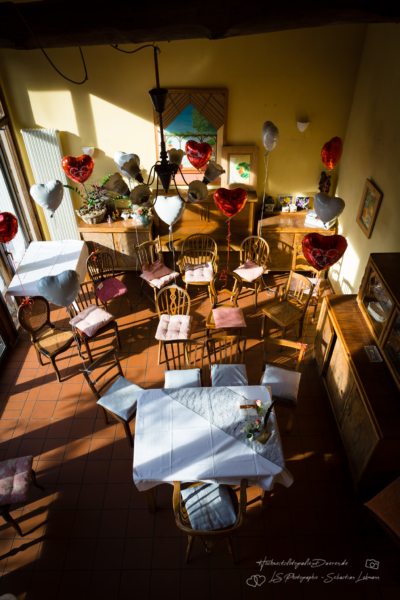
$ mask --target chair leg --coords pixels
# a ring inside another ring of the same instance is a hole
[[[126,298],[131,311],[132,313],[133,311],[133,309],[128,295],[126,293]]]
[[[301,338],[303,329],[304,316],[300,321],[299,324],[299,338]]]
[[[34,470],[32,469],[31,473],[32,481],[33,485],[38,488],[44,491],[44,487],[39,485],[38,484],[36,478],[36,474]]]
[[[108,422],[108,417],[106,409],[103,407],[102,406],[103,415],[105,423],[108,424],[109,420]]]
[[[132,448],[133,446],[133,438],[130,430],[129,423],[125,421],[122,422],[124,427],[128,442],[128,443]]]
[[[1,515],[7,523],[8,523],[16,530],[20,537],[24,537],[23,536],[22,532],[17,522],[13,519],[9,513],[10,504],[2,507]]]
[[[265,335],[266,316],[264,313],[263,313],[262,321],[261,334],[261,339],[263,339]]]
[[[85,346],[88,356],[90,363],[94,362],[93,361],[93,359],[90,348],[87,338],[83,338],[83,342]]]
[[[286,433],[288,434],[291,431],[295,415],[296,409],[294,406],[293,409],[290,410],[290,412],[286,429]]]
[[[236,562],[235,557],[233,552],[232,543],[232,539],[228,537],[226,538],[229,551],[230,554],[234,564],[235,566]]]
[[[258,293],[258,284],[259,283],[255,282],[255,309],[257,310]]]
[[[317,298],[316,298],[314,306],[314,310],[312,316],[311,322],[314,323],[318,306],[319,299]]]
[[[189,535],[188,538],[188,543],[185,560],[185,563],[188,563],[194,540],[194,537]]]
[[[61,382],[60,373],[57,366],[56,367],[56,362],[54,357],[50,357],[50,361],[53,367],[57,377],[57,379],[60,383]]]
[[[141,278],[140,288],[139,292],[139,296],[143,295],[142,294],[143,289],[144,279]]]
[[[162,342],[160,339],[159,343],[158,356],[158,365],[160,365],[161,361]]]
[[[118,348],[121,349],[121,344],[120,340],[118,327],[116,323],[114,321],[114,327],[115,335],[117,343]]]
[[[37,345],[34,345],[37,355],[38,361],[41,366],[43,366],[42,356],[37,347],[35,346]]]

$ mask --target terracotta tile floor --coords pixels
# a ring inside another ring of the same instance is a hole
[[[22,539],[0,518],[0,594],[13,593],[18,599],[39,600],[88,599],[176,598],[283,599],[388,599],[400,597],[398,551],[378,527],[372,525],[364,536],[358,536],[355,523],[359,508],[354,502],[351,479],[344,451],[322,383],[316,374],[312,354],[316,326],[309,318],[304,339],[309,344],[303,365],[298,411],[291,433],[282,437],[287,466],[296,480],[289,489],[276,485],[267,507],[261,507],[258,488],[249,488],[247,517],[243,528],[234,540],[239,567],[233,568],[224,542],[217,546],[210,557],[199,542],[195,542],[189,566],[183,563],[187,540],[174,525],[171,485],[157,487],[157,514],[148,514],[144,498],[132,483],[132,451],[128,445],[122,427],[113,423],[105,425],[81,373],[82,362],[73,348],[58,361],[64,382],[59,384],[51,367],[38,365],[36,354],[25,334],[21,338],[1,374],[0,399],[1,403],[0,460],[33,453],[39,483],[45,487],[45,493],[32,487],[26,505],[14,505],[12,513],[25,533]],[[157,366],[157,345],[154,335],[158,320],[149,301],[138,295],[138,278],[133,274],[124,276],[136,313],[130,315],[124,298],[110,305],[110,309],[118,318],[123,347],[120,355],[125,377],[146,388],[163,386],[164,365]],[[259,338],[261,319],[259,310],[255,313],[251,294],[246,292],[240,301],[248,323],[247,367],[251,384],[257,384],[262,371],[262,354]],[[267,557],[275,561],[319,558],[334,562],[348,561],[345,567],[327,566],[319,569],[265,566],[261,572],[257,562]],[[204,338],[204,319],[211,306],[203,291],[192,289],[192,313],[199,323],[195,337]],[[325,585],[320,578],[331,573],[345,577],[357,576],[361,572],[379,576],[380,580],[355,583],[346,578]],[[67,324],[65,311],[53,308],[52,320],[62,326]],[[108,348],[111,340],[105,338],[93,344],[96,355]],[[368,557],[380,561],[380,571],[364,569]],[[319,576],[319,580],[303,583],[289,578],[296,576]],[[278,411],[281,432],[286,424],[286,413]],[[260,307],[268,298],[264,291],[260,298]]]

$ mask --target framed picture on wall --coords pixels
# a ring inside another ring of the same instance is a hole
[[[381,191],[369,180],[367,178],[364,188],[357,216],[356,221],[363,232],[368,239],[371,237],[383,195]]]
[[[256,190],[257,180],[258,152],[258,146],[224,146],[222,149],[222,159],[221,166],[225,169],[225,173],[221,177],[221,186],[226,188],[229,184],[242,185],[249,189],[248,186]]]

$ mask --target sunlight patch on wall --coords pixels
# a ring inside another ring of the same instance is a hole
[[[30,101],[35,123],[38,127],[42,127],[48,129],[57,129],[61,131],[66,131],[78,135],[78,130],[75,112],[70,91],[28,91]]]
[[[358,289],[353,288],[357,276],[360,260],[354,248],[347,237],[348,246],[342,259],[332,267],[329,272],[329,277],[336,293],[340,293],[349,294],[358,293]]]

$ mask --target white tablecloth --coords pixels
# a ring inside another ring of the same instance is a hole
[[[135,427],[134,459],[133,478],[138,490],[144,491],[164,482],[180,481],[185,482],[213,482],[238,485],[242,478],[247,478],[250,485],[257,485],[266,490],[271,490],[276,482],[288,487],[293,483],[293,478],[287,470],[268,460],[244,444],[169,396],[162,390],[145,390],[139,393]],[[270,401],[270,394],[264,386],[242,386],[228,388],[249,399],[260,399],[264,402]],[[283,465],[283,454],[278,431],[275,431],[275,451],[278,437]],[[272,413],[271,418],[276,426],[275,417]]]
[[[84,241],[72,240],[63,240],[61,241],[49,241],[31,242],[17,270],[26,294],[28,296],[40,295],[37,288],[37,283],[42,277],[51,275],[52,276],[59,274],[66,270],[74,270],[79,273],[81,284],[85,279],[87,270],[86,267],[87,259],[89,254],[87,245]],[[14,275],[5,295],[6,302],[12,303],[15,296],[23,296],[24,294],[18,276]]]

